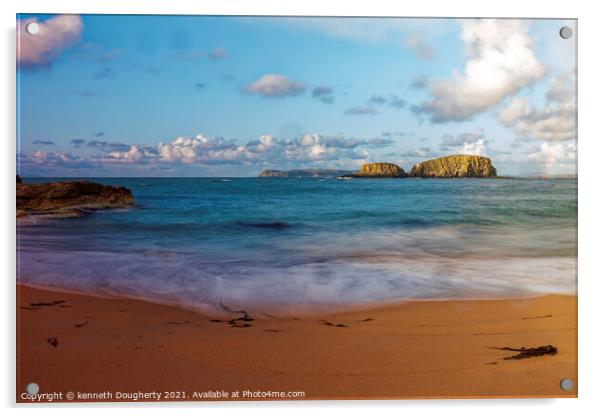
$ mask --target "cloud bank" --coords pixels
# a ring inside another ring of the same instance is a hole
[[[207,137],[201,134],[193,137],[180,137],[165,143],[161,142],[156,145],[125,144],[94,141],[88,141],[85,147],[100,150],[100,154],[89,157],[78,156],[67,152],[49,152],[39,151],[26,155],[20,155],[20,162],[24,165],[32,168],[58,167],[81,168],[123,164],[124,165],[156,166],[181,164],[188,165],[215,165],[226,164],[237,165],[282,166],[294,165],[298,166],[313,165],[321,166],[327,163],[339,166],[348,166],[369,160],[372,156],[369,149],[384,147],[393,144],[392,140],[384,138],[348,138],[341,136],[326,136],[313,133],[304,135],[291,139],[283,139],[275,138],[271,135],[264,135],[245,144],[239,144],[233,141],[218,137]],[[84,142],[77,140],[76,146],[80,147]]]
[[[533,162],[540,163],[546,166],[549,166],[559,164],[571,163],[575,161],[577,157],[577,147],[575,143],[546,143],[541,144],[538,150],[528,155],[528,160]]]

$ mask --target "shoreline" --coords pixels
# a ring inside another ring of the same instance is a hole
[[[310,318],[326,314],[351,313],[394,307],[409,303],[467,302],[508,301],[534,299],[551,296],[568,297],[577,297],[576,291],[570,292],[552,292],[548,293],[530,292],[523,292],[517,295],[482,297],[449,297],[427,298],[406,298],[388,299],[359,302],[349,302],[338,304],[328,304],[324,303],[308,304],[291,308],[286,311],[281,310],[277,313],[285,318],[290,318],[294,316]],[[66,294],[100,299],[142,302],[158,306],[175,308],[183,311],[195,313],[204,316],[215,316],[232,314],[226,310],[217,310],[204,309],[176,302],[164,302],[150,297],[113,293],[96,293],[64,287],[56,287],[40,285],[33,283],[23,283],[17,282],[17,288],[22,287],[51,293]],[[250,312],[270,311],[274,308],[282,308],[282,304],[278,303],[255,304],[252,308],[244,307]],[[241,305],[236,304],[236,309]]]
[[[182,400],[208,400],[190,397],[194,391],[304,391],[305,397],[292,399],[386,399],[500,397],[577,397],[577,297],[569,295],[548,295],[516,299],[476,300],[418,300],[354,310],[293,317],[280,317],[265,313],[226,313],[230,319],[224,319],[222,314],[208,314],[127,298],[101,297],[43,289],[17,284],[17,402],[31,402],[19,396],[26,384],[34,381],[40,385],[40,392],[179,391],[187,394]],[[559,350],[557,354],[518,359],[504,359],[514,353],[494,348],[533,348],[551,344]],[[574,388],[563,392],[558,384],[562,378],[571,378]]]

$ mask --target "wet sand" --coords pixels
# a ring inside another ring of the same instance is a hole
[[[30,402],[20,394],[29,382],[40,385],[40,393],[61,392],[65,402],[67,392],[74,392],[76,401],[97,398],[119,402],[117,393],[162,392],[161,400],[166,400],[165,392],[177,392],[170,399],[198,400],[215,399],[212,391],[239,392],[238,399],[258,399],[256,391],[305,392],[291,399],[373,399],[483,397],[577,397],[577,297],[556,295],[524,299],[465,301],[418,301],[318,316],[278,317],[267,311],[208,316],[177,308],[129,299],[96,297],[43,290],[17,285],[17,401]],[[522,353],[501,348],[533,348],[548,345],[555,347],[558,353],[517,359],[505,359]],[[558,386],[563,377],[573,380],[573,390],[564,391]],[[77,396],[78,393],[99,393],[95,396]],[[273,396],[262,399],[279,400]]]

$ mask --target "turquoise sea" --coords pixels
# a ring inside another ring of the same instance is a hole
[[[220,303],[250,310],[262,306],[281,311],[343,307],[375,301],[396,301],[408,299],[487,298],[536,295],[546,293],[576,293],[577,233],[577,179],[360,179],[356,180],[269,178],[87,178],[100,183],[126,186],[132,190],[137,205],[130,209],[93,212],[81,218],[20,220],[17,229],[17,259],[18,279],[21,283],[99,294],[135,297],[202,310],[218,310]],[[61,178],[29,179],[25,183],[53,181]]]

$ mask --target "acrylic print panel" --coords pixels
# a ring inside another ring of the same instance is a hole
[[[575,397],[577,393],[577,262],[576,20],[74,15],[18,15],[17,20],[18,141],[17,168],[17,402],[104,401],[383,399],[463,397]]]

